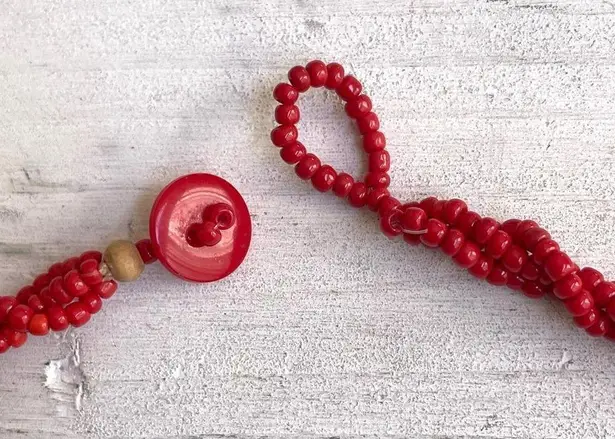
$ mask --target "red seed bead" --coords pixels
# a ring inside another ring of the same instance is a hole
[[[456,228],[466,236],[469,236],[474,226],[481,218],[479,214],[475,212],[471,211],[467,211],[460,214],[455,224],[455,228]]]
[[[92,251],[87,251],[81,254],[79,258],[79,260],[81,263],[87,260],[92,259],[96,260],[99,264],[102,260],[102,253],[98,251],[94,250],[90,250]]]
[[[340,64],[336,63],[331,63],[327,65],[327,79],[324,86],[328,89],[333,90],[337,89],[343,81],[345,75],[344,68]]]
[[[595,304],[592,296],[587,290],[583,290],[580,294],[568,300],[564,301],[564,305],[570,314],[575,317],[581,316],[589,312],[593,309]]]
[[[591,292],[596,288],[596,286],[604,281],[604,276],[598,271],[593,268],[589,267],[585,267],[580,270],[578,274],[581,279],[583,283],[584,288]]]
[[[433,205],[431,209],[430,216],[430,218],[434,218],[436,219],[443,220],[443,212],[444,206],[446,202],[445,200],[437,200]]]
[[[294,142],[281,148],[280,155],[283,161],[289,164],[295,164],[299,162],[306,154],[306,149],[302,143],[298,142]]]
[[[43,311],[45,308],[45,306],[41,298],[37,295],[32,295],[28,301],[27,306],[29,306],[35,313],[39,313]],[[44,287],[47,288],[49,287]]]
[[[272,143],[276,146],[281,147],[291,144],[297,141],[298,136],[298,132],[297,128],[293,125],[280,125],[272,130],[271,135],[271,139]]]
[[[285,83],[280,83],[274,88],[273,95],[275,100],[283,104],[294,104],[297,100],[299,96],[299,92],[292,85]]]
[[[380,123],[378,118],[376,114],[372,112],[370,112],[357,119],[357,125],[361,134],[364,135],[371,132],[378,131],[380,127]]]
[[[574,317],[574,322],[577,327],[585,329],[593,325],[597,322],[599,317],[599,313],[596,308],[592,308],[591,310],[582,316]]]
[[[401,202],[395,198],[390,196],[389,196],[382,200],[379,206],[378,212],[380,216],[383,216],[393,210],[396,210],[401,206]]]
[[[509,272],[508,273],[508,277],[506,285],[509,288],[516,291],[521,290],[523,285],[525,282],[522,277],[517,274]]]
[[[427,228],[427,224],[428,220],[427,215],[424,210],[418,207],[409,207],[404,210],[401,220],[401,226],[405,231],[418,232],[423,231]]]
[[[599,313],[598,317],[595,323],[586,329],[586,331],[590,336],[595,337],[599,337],[604,336],[612,323],[607,316],[603,313]]]
[[[0,297],[0,323],[3,323],[8,315],[8,314],[13,307],[19,304],[16,298],[9,296]]]
[[[531,281],[525,281],[521,287],[522,292],[526,297],[533,298],[541,298],[545,295],[547,291],[545,286],[539,283]]]
[[[87,284],[83,280],[77,270],[72,270],[64,276],[63,284],[64,288],[69,295],[73,297],[80,297],[86,293],[87,293],[89,289]],[[55,297],[52,290],[52,297],[56,298]]]
[[[531,220],[524,220],[519,222],[515,231],[512,235],[514,243],[522,244],[524,235],[528,230],[539,227],[535,221]]]
[[[35,314],[30,321],[28,329],[31,334],[37,336],[42,336],[47,335],[49,331],[49,327],[48,318],[45,314]]]
[[[559,245],[554,240],[546,239],[539,242],[535,247],[533,251],[532,257],[535,263],[539,265],[542,265],[550,254],[553,252],[559,251],[560,249]]]
[[[354,178],[350,175],[346,173],[341,173],[337,175],[337,176],[333,185],[333,191],[338,197],[345,198],[350,192],[354,184]]]
[[[434,207],[439,200],[435,197],[427,197],[419,202],[418,207],[419,207],[424,210],[428,218],[432,217],[432,211]]]
[[[465,241],[465,235],[456,229],[449,229],[446,234],[440,246],[442,251],[449,256],[455,256],[459,251],[463,245]]]
[[[464,268],[470,268],[474,266],[478,261],[481,254],[480,249],[477,244],[470,240],[466,240],[458,252],[453,259],[458,265]]]
[[[9,345],[14,348],[18,348],[24,345],[27,340],[27,335],[25,331],[16,331],[10,328],[5,328],[0,331],[0,336],[7,340]]]
[[[595,300],[597,307],[602,308],[606,307],[611,301],[615,300],[615,283],[609,282],[602,282],[593,289],[592,294]]]
[[[48,295],[56,302],[60,304],[64,304],[69,303],[73,300],[73,296],[72,296],[66,291],[63,278],[59,277],[53,279],[49,286],[49,291]],[[71,270],[66,276],[70,273],[76,272],[76,270]]]
[[[417,245],[421,244],[421,238],[420,240],[421,235],[417,235],[405,233],[403,235],[403,240],[410,245],[415,246],[419,246]]]
[[[380,226],[381,230],[387,237],[392,238],[396,237],[402,233],[400,222],[401,216],[401,212],[396,210],[392,210],[380,217]]]
[[[575,271],[575,265],[569,257],[564,252],[558,251],[550,254],[545,261],[544,266],[544,270],[547,275],[554,281],[556,281]]]
[[[300,93],[306,91],[310,88],[311,82],[310,75],[304,66],[296,66],[291,68],[288,74],[288,78],[292,86],[297,89]]]
[[[103,299],[107,299],[113,296],[116,291],[118,286],[116,281],[110,280],[111,281],[106,281],[101,284],[97,285],[92,288],[92,291],[99,295]]]
[[[540,241],[551,238],[551,235],[546,230],[539,227],[534,227],[536,228],[531,228],[525,231],[521,237],[521,243],[524,248],[529,252],[533,252],[535,247]]]
[[[366,204],[371,211],[378,211],[380,203],[387,197],[390,195],[389,191],[385,188],[378,188],[369,190],[368,194],[366,198]]]
[[[345,111],[348,116],[353,119],[358,119],[366,115],[371,112],[372,108],[372,103],[369,97],[365,95],[361,95],[347,102],[345,106]]]
[[[279,124],[284,125],[293,125],[297,123],[300,119],[300,113],[299,109],[296,105],[288,104],[284,104],[276,107],[275,112],[275,119]]]
[[[382,150],[370,153],[368,159],[368,170],[371,172],[387,172],[390,168],[390,156],[387,150]]]
[[[12,307],[7,316],[6,321],[7,325],[12,329],[19,332],[26,332],[28,328],[28,325],[31,319],[35,312],[27,305],[19,304]]]
[[[519,273],[523,267],[526,262],[528,258],[526,251],[518,245],[512,244],[506,252],[501,259],[502,263],[506,269],[513,273]]]
[[[442,215],[442,220],[447,224],[451,225],[455,225],[460,215],[468,210],[467,205],[464,201],[457,199],[452,199],[445,202],[443,206]]]
[[[79,302],[84,305],[86,310],[91,314],[95,314],[101,310],[102,306],[102,299],[95,293],[91,291],[79,298]]]
[[[367,187],[364,183],[360,182],[355,182],[352,187],[348,195],[348,200],[351,206],[359,208],[364,206],[366,202],[366,199],[368,191]]]
[[[339,85],[336,89],[337,94],[345,101],[349,101],[357,97],[361,94],[362,90],[362,86],[360,82],[354,77],[350,75],[346,75],[343,79]]]
[[[479,258],[476,264],[473,265],[468,271],[474,276],[480,279],[486,278],[490,273],[494,265],[494,261],[491,257],[484,254],[480,254]]]
[[[301,179],[306,180],[311,179],[321,167],[321,163],[319,159],[313,154],[308,153],[299,161],[295,167],[295,172]]]
[[[62,263],[55,263],[49,267],[48,272],[49,278],[52,279],[58,276],[64,276],[63,265]]]
[[[54,331],[62,331],[68,328],[69,324],[66,314],[61,306],[56,304],[49,308],[46,312],[50,329]]]
[[[63,272],[62,276],[70,271],[79,267],[80,263],[80,259],[77,257],[73,257],[63,262]]]
[[[56,302],[53,298],[50,293],[50,287],[46,287],[42,289],[38,296],[40,299],[45,309],[47,309],[56,304]],[[73,299],[71,298],[67,295],[69,301]]]
[[[23,304],[27,304],[27,303],[29,299],[32,295],[36,294],[32,286],[26,286],[22,288],[21,288],[17,294],[16,299],[19,303]]]
[[[368,172],[365,178],[365,184],[370,188],[388,188],[390,184],[390,176],[385,172]]]
[[[538,280],[542,274],[540,268],[534,263],[530,260],[527,260],[522,269],[520,273],[521,277],[527,280],[534,281]]]
[[[475,242],[480,245],[485,245],[498,230],[499,226],[498,222],[494,218],[485,217],[478,221],[474,226],[472,231]]]
[[[310,83],[312,87],[320,87],[324,86],[327,82],[328,78],[328,71],[327,67],[325,63],[319,60],[315,60],[310,62],[306,65],[306,69],[309,75],[310,79]]]
[[[2,335],[0,333],[0,354],[2,354],[6,352],[10,349],[10,344],[9,344],[7,339]]]
[[[142,259],[145,264],[150,264],[156,261],[157,258],[154,253],[151,241],[148,239],[139,240],[135,245]]]
[[[383,133],[379,131],[372,131],[367,133],[363,137],[363,147],[365,152],[369,154],[379,151],[383,150],[386,146],[386,139]]]
[[[32,287],[35,293],[37,293],[45,287],[49,285],[50,279],[47,273],[44,273],[35,278],[35,279],[32,284]]]
[[[91,315],[83,304],[79,302],[74,302],[66,306],[65,311],[67,319],[70,324],[75,327],[79,327],[84,325],[91,319]]]
[[[337,175],[336,171],[330,166],[324,165],[318,169],[316,173],[312,176],[311,180],[314,188],[321,192],[326,192],[330,190],[333,186],[335,182]]]
[[[420,239],[423,244],[428,247],[438,247],[443,240],[446,233],[448,229],[446,225],[441,221],[435,218],[431,218],[427,220],[426,231],[424,234],[420,235]]]
[[[505,270],[500,264],[495,264],[493,268],[487,277],[487,282],[493,285],[499,286],[503,286],[507,284],[509,274],[507,270]]]
[[[514,234],[518,226],[521,221],[517,219],[511,219],[506,221],[501,225],[500,229],[505,232],[512,237]]]
[[[99,270],[99,263],[93,259],[89,259],[82,262],[80,269],[80,276],[83,281],[88,285],[94,285],[103,282],[103,277]]]

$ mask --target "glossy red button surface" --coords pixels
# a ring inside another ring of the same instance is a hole
[[[198,282],[211,282],[228,276],[240,265],[247,253],[251,239],[251,219],[245,202],[237,190],[228,182],[216,176],[208,174],[191,174],[175,180],[162,190],[153,205],[150,217],[150,237],[154,254],[170,272],[183,279]],[[194,239],[194,230],[206,230],[210,232],[216,228],[218,239]],[[219,218],[214,228],[211,222]],[[232,214],[224,210],[230,207]]]

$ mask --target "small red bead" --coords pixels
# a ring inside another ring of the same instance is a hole
[[[295,172],[301,179],[306,180],[311,179],[321,167],[321,163],[319,159],[313,154],[307,153],[299,162],[295,167]]]
[[[363,147],[365,152],[369,154],[379,151],[383,150],[386,146],[386,139],[383,133],[379,131],[372,131],[367,133],[363,137]]]
[[[417,232],[425,231],[427,227],[427,222],[428,220],[427,215],[424,210],[418,207],[409,207],[404,210],[401,220],[401,226],[404,231]]]
[[[455,224],[455,228],[456,228],[466,236],[469,236],[474,226],[481,218],[479,214],[475,212],[471,211],[467,211],[460,214]]]
[[[151,241],[148,239],[139,240],[135,245],[142,259],[145,264],[150,264],[156,261],[157,258],[154,253]]]
[[[280,83],[274,88],[273,95],[275,100],[283,104],[294,104],[297,100],[299,96],[299,93],[296,88],[286,83]]]
[[[365,135],[370,132],[378,131],[380,127],[380,123],[378,118],[376,114],[372,112],[370,112],[357,119],[357,123],[359,130],[362,135]]]
[[[400,201],[393,197],[389,196],[382,200],[379,206],[378,212],[380,216],[383,216],[393,210],[397,210],[401,205]]]
[[[49,278],[52,279],[58,276],[64,276],[63,265],[62,263],[55,263],[49,267],[48,272]]]
[[[28,328],[28,325],[31,319],[35,312],[27,305],[19,304],[12,307],[7,316],[6,321],[9,327],[14,330],[20,332],[26,332]]]
[[[522,244],[524,234],[529,230],[534,228],[538,228],[539,226],[535,221],[531,220],[524,220],[519,222],[515,231],[512,235],[514,243]]]
[[[427,220],[426,231],[424,234],[420,235],[420,239],[423,244],[428,247],[435,247],[439,246],[447,232],[448,228],[443,222],[435,218],[431,218]]]
[[[306,154],[306,149],[302,143],[298,142],[294,142],[281,148],[280,155],[283,161],[289,164],[295,164],[299,162]]]
[[[35,314],[30,321],[28,329],[31,334],[37,336],[43,336],[49,333],[49,329],[48,318],[45,314]]]
[[[592,308],[591,310],[582,316],[574,317],[574,322],[577,327],[585,329],[590,327],[598,321],[599,313],[596,308]]]
[[[465,241],[465,235],[456,229],[449,229],[440,245],[442,251],[449,256],[455,256],[459,251],[463,245]]]
[[[83,280],[77,270],[72,270],[64,276],[63,282],[63,286],[65,290],[70,296],[75,297],[79,297],[87,293],[89,289],[87,284]],[[51,291],[52,296],[55,300],[55,295],[53,291]],[[57,302],[62,303],[61,300]]]
[[[39,296],[35,295],[32,295],[28,301],[27,306],[29,306],[35,313],[38,312],[38,313],[42,312],[45,308],[45,306],[42,300]],[[44,287],[47,288],[49,287]]]
[[[99,263],[94,259],[89,259],[82,262],[79,270],[81,279],[88,285],[93,285],[103,282],[103,277],[99,269]]]
[[[369,97],[365,95],[361,95],[356,98],[351,100],[346,103],[345,108],[346,113],[350,118],[354,119],[358,119],[366,115],[371,112],[372,108],[372,103]]]
[[[575,265],[566,253],[560,251],[556,251],[551,253],[547,258],[544,263],[544,270],[547,275],[554,281],[556,281],[575,271]]]
[[[390,184],[390,176],[385,172],[368,172],[365,178],[365,184],[370,188],[388,188]]]
[[[65,311],[68,322],[74,327],[78,327],[82,326],[87,323],[91,319],[91,315],[83,304],[79,302],[73,302],[65,307]]]
[[[470,240],[466,240],[458,252],[453,259],[457,264],[464,268],[470,268],[474,266],[478,261],[481,254],[480,249],[477,244]]]
[[[10,344],[9,344],[7,339],[1,334],[0,335],[0,354],[2,354],[6,352],[10,349]]]
[[[62,276],[69,272],[70,271],[79,267],[80,263],[80,259],[77,257],[72,257],[74,258],[70,258],[63,262],[62,266],[62,270],[63,272]]]
[[[590,336],[595,337],[599,337],[604,336],[612,323],[609,318],[605,314],[601,312],[598,317],[595,323],[587,328],[586,327],[586,331]]]
[[[535,227],[529,229],[525,231],[521,237],[521,243],[524,248],[529,252],[533,252],[536,246],[540,241],[551,238],[551,235],[545,230],[539,227]]]
[[[296,105],[288,104],[284,104],[276,107],[275,112],[275,119],[279,124],[284,125],[293,125],[297,123],[300,119],[300,113],[299,109]]]
[[[378,211],[380,203],[387,197],[391,194],[389,192],[386,188],[378,188],[369,190],[368,194],[366,198],[366,204],[371,211]]]
[[[532,281],[538,280],[542,274],[540,268],[534,263],[529,259],[524,265],[520,273],[520,274],[524,279]]]
[[[0,331],[0,336],[7,340],[9,345],[14,348],[18,348],[24,345],[27,340],[27,336],[26,331],[16,331],[10,328],[5,328]]]
[[[457,199],[452,199],[445,202],[443,207],[442,214],[442,220],[447,224],[451,225],[455,225],[460,215],[468,210],[467,205],[464,201]]]
[[[403,236],[403,240],[410,245],[414,246],[418,246],[421,242],[420,235],[419,235],[404,233]]]
[[[365,206],[368,190],[367,186],[361,182],[355,182],[352,187],[348,195],[348,200],[351,206],[359,208]]]
[[[387,237],[392,238],[401,235],[402,231],[400,223],[401,217],[401,212],[397,210],[392,210],[380,217],[380,226],[381,230]]]
[[[539,283],[531,281],[525,281],[522,286],[521,289],[524,295],[530,298],[541,298],[545,295],[547,291],[545,286]]]
[[[54,331],[61,331],[67,329],[69,325],[69,323],[63,308],[59,305],[56,304],[49,308],[46,312],[50,329]]]
[[[338,88],[342,82],[344,78],[345,74],[344,69],[340,64],[336,63],[331,63],[327,65],[327,73],[328,71],[327,79],[325,85],[326,89],[334,90]]]
[[[333,192],[339,197],[345,198],[350,192],[354,184],[354,178],[350,175],[346,173],[341,173],[337,175],[337,176],[333,185]]]
[[[517,219],[511,219],[506,221],[501,225],[500,229],[505,232],[512,237],[514,234],[518,226],[521,221]]]
[[[468,271],[474,276],[480,279],[484,279],[489,275],[492,270],[494,266],[494,260],[489,256],[482,254],[480,254],[479,258],[476,264],[473,265]]]
[[[35,278],[35,279],[32,284],[32,287],[35,293],[37,293],[45,287],[49,285],[50,279],[47,273],[44,273]]]
[[[580,270],[578,274],[581,279],[583,283],[584,288],[591,292],[596,288],[596,286],[604,281],[604,276],[598,271],[593,268],[589,267],[585,267]]]
[[[275,146],[282,147],[296,142],[298,137],[298,132],[297,128],[293,125],[280,125],[272,130],[271,135],[271,141]]]
[[[369,153],[368,162],[369,160],[368,168],[370,172],[387,172],[390,168],[390,156],[387,150],[384,150]]]
[[[532,257],[535,263],[539,265],[542,265],[550,254],[553,252],[559,251],[560,249],[559,245],[554,240],[546,239],[539,242],[535,247],[533,251]]]
[[[521,290],[523,285],[525,282],[522,277],[517,274],[509,272],[508,273],[508,277],[506,285],[509,288],[516,291]]]
[[[73,300],[73,296],[72,296],[66,291],[63,278],[57,277],[52,280],[49,286],[49,291],[48,296],[56,302],[60,304],[64,304],[69,303]],[[76,272],[76,270],[73,270],[68,273]],[[45,297],[48,295],[46,293]]]
[[[310,62],[306,65],[306,69],[309,75],[310,79],[310,83],[312,87],[320,87],[324,86],[327,82],[328,78],[328,71],[327,67],[325,63],[319,60],[315,60]]]
[[[319,168],[316,173],[312,176],[311,180],[313,185],[318,191],[322,192],[326,192],[330,190],[333,186],[335,182],[337,175],[336,171],[330,166],[324,165]]]
[[[343,79],[339,85],[336,89],[337,94],[345,101],[349,101],[357,97],[361,94],[362,90],[362,86],[360,82],[354,77],[350,75],[346,75]]]
[[[472,231],[475,242],[480,245],[485,245],[498,230],[499,226],[498,222],[494,218],[485,217],[478,221],[474,226]]]
[[[222,236],[221,232],[214,222],[209,220],[207,220],[201,223],[193,223],[188,229],[186,233],[186,239],[190,246],[195,248],[212,247],[218,244],[222,240]]]
[[[444,206],[446,202],[445,200],[437,200],[433,205],[431,209],[429,217],[441,220],[443,220],[443,214]]]
[[[26,286],[22,288],[19,291],[16,296],[16,300],[20,303],[22,304],[26,304],[31,296],[35,294],[36,294],[32,286]]]
[[[0,298],[0,323],[4,322],[10,311],[13,307],[19,304],[18,300],[11,296],[4,296]]]
[[[591,311],[594,307],[594,300],[591,294],[587,291],[583,290],[580,294],[568,300],[564,301],[564,305],[570,314],[575,317],[581,316]]]
[[[519,273],[523,267],[526,262],[528,258],[526,251],[518,245],[512,244],[506,252],[501,259],[502,263],[506,269],[513,273]]]
[[[602,308],[606,307],[610,301],[615,300],[615,283],[609,282],[602,282],[593,289],[592,294],[594,297],[597,307]]]
[[[493,268],[487,277],[487,282],[493,285],[499,286],[503,286],[507,284],[509,274],[507,270],[505,270],[500,264],[495,264]]]
[[[427,197],[419,202],[418,207],[419,207],[424,210],[429,219],[430,218],[434,216],[431,215],[435,205],[437,204],[439,200],[435,197]]]
[[[81,263],[87,260],[92,259],[99,263],[102,261],[102,253],[98,251],[94,250],[90,251],[87,251],[81,254],[79,258],[79,260]]]
[[[86,310],[91,314],[95,314],[101,310],[102,306],[102,299],[94,292],[91,291],[79,298],[79,302],[83,304]]]
[[[288,78],[292,86],[300,92],[305,92],[310,88],[311,82],[310,75],[304,66],[296,66],[291,68],[288,74]]]
[[[52,297],[50,293],[50,287],[44,287],[39,294],[38,298],[39,297],[45,309],[47,309],[52,306],[56,304],[55,300]],[[69,300],[73,299],[67,296]]]

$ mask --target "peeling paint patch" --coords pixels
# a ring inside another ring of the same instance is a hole
[[[85,376],[81,368],[80,355],[80,344],[78,340],[74,340],[70,345],[70,351],[66,357],[49,361],[45,367],[45,379],[44,386],[50,390],[51,398],[57,402],[56,408],[58,416],[63,417],[73,417],[74,413],[81,411],[83,397],[85,384]]]

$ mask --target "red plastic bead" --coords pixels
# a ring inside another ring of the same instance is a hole
[[[338,196],[344,198],[349,194],[354,184],[354,178],[350,175],[346,173],[341,173],[337,175],[337,176],[333,185],[333,192]]]
[[[583,283],[584,288],[591,292],[596,288],[596,286],[604,281],[604,276],[598,271],[593,268],[589,267],[585,267],[580,270],[578,274],[581,279]]]
[[[457,219],[455,224],[455,228],[462,232],[466,237],[469,236],[474,226],[481,218],[479,214],[475,212],[471,211],[467,211],[462,213],[461,213]]]
[[[539,265],[542,265],[550,254],[553,252],[559,251],[560,249],[559,245],[554,240],[546,239],[539,242],[535,247],[533,251],[532,257],[535,263]]]
[[[446,201],[444,200],[437,200],[433,205],[429,214],[430,218],[434,218],[436,219],[443,220],[443,212]]]
[[[38,296],[40,299],[45,309],[47,309],[52,306],[56,304],[55,300],[52,297],[50,293],[50,287],[46,287],[42,289]],[[73,299],[71,298],[67,295],[69,301]]]
[[[449,256],[455,256],[459,251],[463,245],[466,239],[463,233],[456,229],[449,229],[446,234],[440,246],[442,251]]]
[[[294,104],[298,100],[299,94],[298,90],[291,85],[286,83],[280,83],[274,88],[273,95],[275,100],[283,104]]]
[[[320,167],[316,173],[312,176],[311,180],[314,188],[321,192],[326,192],[332,188],[335,182],[337,175],[336,171],[330,166],[326,165]]]
[[[294,142],[281,148],[280,155],[283,161],[289,164],[295,164],[299,162],[306,154],[306,149],[302,143],[298,142]]]
[[[434,218],[430,218],[427,222],[426,231],[424,234],[420,235],[420,239],[423,244],[428,247],[438,247],[443,240],[446,233],[448,229],[446,225],[441,221]]]
[[[383,216],[387,214],[391,211],[393,210],[397,210],[401,205],[400,201],[393,197],[389,196],[380,202],[378,212],[380,216]]]
[[[521,290],[523,285],[525,282],[522,277],[517,274],[509,272],[508,273],[508,277],[506,285],[509,288],[516,291]]]
[[[216,203],[208,205],[203,211],[201,219],[205,222],[212,222],[220,230],[229,230],[235,223],[236,218],[232,207],[225,203]]]
[[[570,314],[575,317],[581,316],[591,311],[594,307],[594,300],[591,294],[587,291],[583,290],[580,294],[568,300],[564,301],[564,305]]]
[[[1,337],[7,340],[9,345],[14,348],[18,348],[24,345],[27,340],[27,335],[25,331],[16,331],[10,328],[5,328],[0,331],[0,337]]]
[[[45,308],[45,306],[42,300],[39,296],[35,295],[32,295],[28,301],[27,306],[29,306],[35,313],[39,313],[43,311]]]
[[[321,163],[319,159],[313,154],[306,154],[299,162],[295,167],[295,172],[300,179],[306,180],[311,179],[321,167]]]
[[[485,217],[480,220],[474,225],[473,230],[473,236],[476,243],[480,245],[485,245],[498,230],[499,226],[498,222],[494,218]]]
[[[445,202],[443,207],[442,214],[442,220],[447,224],[451,225],[455,225],[460,215],[468,210],[467,205],[464,201],[457,199],[452,199]]]
[[[453,259],[458,265],[464,268],[470,268],[474,266],[478,261],[481,254],[480,249],[477,244],[470,240],[466,240],[458,252]]]
[[[521,239],[521,243],[524,248],[529,252],[533,252],[536,246],[540,241],[551,238],[551,235],[545,230],[539,227],[535,227],[527,230],[522,234]]]
[[[334,90],[338,88],[342,82],[344,78],[345,74],[344,68],[340,64],[336,63],[331,63],[327,65],[327,73],[328,71],[327,79],[325,85],[326,89]]]
[[[594,297],[597,307],[602,308],[606,307],[611,301],[615,300],[615,283],[609,282],[602,282],[593,289],[592,294]]]
[[[401,226],[404,231],[417,232],[425,231],[427,227],[428,217],[424,210],[418,207],[409,207],[404,210],[401,220]]]
[[[32,287],[35,293],[37,293],[45,287],[49,285],[50,279],[47,273],[44,273],[35,278],[35,279],[32,284]]]
[[[426,215],[430,218],[432,217],[432,211],[434,207],[439,200],[435,197],[431,196],[433,197],[429,197],[425,198],[419,202],[418,207],[419,207],[425,211]]]
[[[203,221],[205,222],[192,224],[188,229],[186,235],[186,240],[189,245],[194,248],[212,247],[217,245],[222,239],[222,233],[213,221]]]
[[[145,264],[150,264],[158,260],[154,254],[152,245],[151,240],[147,239],[139,240],[135,245],[142,259]]]
[[[361,95],[354,99],[348,101],[345,106],[345,110],[348,116],[353,119],[358,119],[366,115],[371,112],[372,108],[372,103],[369,97],[365,95]]]
[[[491,271],[487,277],[487,282],[493,285],[499,286],[503,286],[507,284],[509,274],[508,271],[504,269],[500,264],[496,264]]]
[[[524,265],[520,273],[523,278],[527,280],[534,281],[538,280],[542,274],[540,268],[534,263],[529,259]]]
[[[367,133],[363,137],[363,147],[365,152],[369,154],[379,151],[383,150],[386,146],[386,139],[383,133],[379,131],[372,131]]]
[[[366,198],[366,204],[371,211],[378,211],[380,203],[387,197],[391,194],[389,192],[386,188],[378,188],[369,190],[368,194]]]
[[[275,119],[279,124],[284,125],[293,125],[297,123],[300,119],[300,113],[299,109],[296,105],[288,104],[284,104],[276,107],[275,112]]]
[[[28,325],[31,319],[35,312],[27,305],[19,304],[12,307],[7,316],[6,322],[10,328],[16,331],[21,332],[26,332],[28,328]]]
[[[305,92],[310,88],[311,82],[310,75],[304,66],[296,66],[291,68],[288,74],[288,78],[292,86],[300,92]]]
[[[86,310],[91,314],[95,314],[101,310],[102,306],[102,300],[95,292],[89,292],[79,298],[79,302],[83,304]]]
[[[592,308],[591,310],[582,316],[574,317],[574,322],[577,327],[585,329],[593,325],[598,321],[599,313],[596,308]]]
[[[392,238],[397,236],[402,233],[401,225],[400,224],[401,212],[395,210],[391,210],[380,218],[380,226],[381,230],[387,237]]]
[[[387,150],[383,150],[370,153],[368,159],[369,163],[368,168],[370,172],[387,172],[390,168],[390,156]]]
[[[56,304],[49,308],[46,313],[48,318],[48,322],[50,329],[57,332],[62,331],[68,328],[69,324],[66,314],[61,306]]]
[[[63,285],[66,292],[72,297],[80,297],[89,291],[89,287],[83,280],[77,270],[72,270],[64,276]],[[55,295],[51,288],[50,288],[52,296],[55,300]],[[62,303],[61,300],[57,302]]]
[[[8,314],[13,307],[19,304],[16,298],[9,296],[0,297],[0,323],[3,323],[8,315]]]
[[[22,304],[26,304],[31,296],[35,294],[36,294],[32,286],[26,286],[22,288],[19,291],[16,296],[16,300],[20,303]]]
[[[93,250],[91,251],[87,251],[81,254],[79,258],[79,260],[81,263],[87,260],[92,259],[99,263],[102,261],[102,253],[98,251]]]
[[[74,302],[66,306],[65,311],[67,319],[70,324],[75,327],[80,327],[87,323],[90,319],[91,315],[83,304],[79,302]]]
[[[480,279],[486,278],[490,273],[493,268],[494,264],[494,260],[489,256],[482,254],[480,254],[479,258],[476,264],[473,265],[468,271],[474,276]]]
[[[359,208],[364,206],[366,202],[366,198],[368,193],[368,189],[366,185],[361,182],[355,182],[352,187],[348,195],[348,200],[351,206]]]
[[[546,290],[545,286],[539,283],[531,281],[527,281],[522,284],[521,290],[525,296],[531,298],[542,298],[546,294]]]
[[[583,291],[583,285],[580,277],[573,273],[568,274],[568,275],[556,282],[555,281],[553,292],[556,297],[562,300],[567,300],[579,294]]]
[[[49,287],[49,291],[48,296],[56,302],[60,304],[65,304],[69,303],[73,300],[73,296],[72,296],[66,291],[63,278],[57,277],[51,281]],[[76,270],[72,270],[68,273],[77,273]]]
[[[45,314],[35,314],[30,321],[28,329],[31,334],[37,336],[43,336],[49,333],[49,329],[48,318]]]
[[[365,184],[370,188],[388,188],[390,184],[390,176],[385,172],[368,172],[365,178]]]
[[[420,240],[421,235],[419,235],[404,233],[403,236],[403,240],[410,245],[415,246],[419,246],[417,245],[421,244],[421,238]]]
[[[517,219],[510,219],[501,224],[500,229],[512,237],[514,234],[518,226],[521,221]]]
[[[103,277],[99,270],[99,263],[94,259],[88,259],[83,261],[80,267],[80,277],[88,286],[97,284],[103,282]]]
[[[306,69],[309,75],[310,79],[310,83],[312,87],[320,87],[324,86],[327,82],[328,78],[328,71],[327,67],[325,63],[319,60],[309,62],[306,66]]]
[[[372,112],[370,112],[357,119],[357,123],[359,130],[362,135],[365,135],[370,132],[378,131],[380,127],[380,123],[378,118],[376,114]]]
[[[6,352],[10,349],[10,344],[9,344],[7,339],[1,334],[0,335],[0,354],[2,354]]]
[[[529,230],[534,228],[538,228],[539,226],[535,221],[531,220],[524,220],[519,222],[515,230],[514,234],[512,234],[514,243],[523,244],[523,237],[525,233]]]
[[[298,136],[298,132],[297,128],[293,125],[280,125],[272,130],[271,135],[271,139],[272,143],[276,146],[281,147],[291,144],[297,141]]]
[[[60,263],[56,263],[50,266],[48,270],[48,274],[50,279],[52,279],[58,276],[62,276],[65,274],[63,270],[63,265],[60,261]]]
[[[362,86],[360,82],[354,77],[350,75],[346,75],[343,79],[339,85],[336,89],[337,94],[345,101],[349,101],[357,97],[361,94],[362,90]]]
[[[603,313],[599,313],[598,317],[595,323],[586,329],[586,331],[590,336],[595,337],[599,337],[604,336],[612,323],[607,316]]]
[[[506,252],[501,259],[502,263],[506,269],[513,273],[519,273],[523,267],[526,262],[528,258],[526,251],[518,245],[512,244]]]
[[[544,272],[554,281],[556,281],[575,271],[576,266],[565,252],[557,251],[551,253],[544,262]]]
[[[69,272],[70,271],[79,267],[81,260],[77,257],[72,257],[74,258],[70,258],[63,262],[62,267],[62,272],[63,270],[62,276]]]

